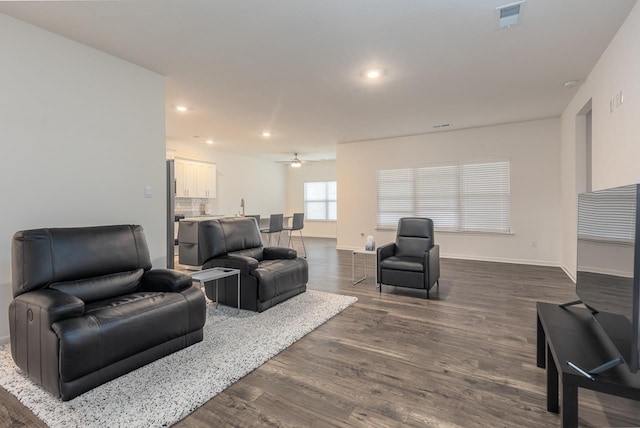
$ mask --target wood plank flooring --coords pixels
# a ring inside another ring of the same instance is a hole
[[[335,240],[306,238],[310,271],[309,289],[357,296],[359,301],[300,340],[208,402],[176,425],[181,428],[232,426],[333,427],[560,427],[560,417],[546,411],[545,371],[535,366],[535,301],[559,303],[575,299],[574,285],[559,268],[555,268],[445,259],[441,263],[440,291],[431,294],[432,300],[425,300],[426,292],[385,286],[381,295],[376,289],[373,263],[369,264],[368,279],[357,285],[351,284],[351,252],[335,250]],[[580,427],[640,426],[640,402],[580,390]],[[0,388],[0,426],[42,426],[38,419],[5,391]]]

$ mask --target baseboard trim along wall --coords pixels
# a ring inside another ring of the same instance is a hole
[[[576,279],[575,275],[571,272],[570,272],[566,266],[562,265],[561,267],[562,269],[572,281],[574,283],[576,283]]]
[[[4,337],[0,337],[0,345],[4,345],[10,342],[10,336],[2,336]]]
[[[561,265],[559,262],[544,260],[518,259],[474,256],[443,253],[441,252],[439,257],[444,258],[466,260],[481,261],[529,265],[552,267],[561,267],[564,271],[568,273]],[[364,249],[360,247],[336,246],[336,250],[342,250],[351,251]]]

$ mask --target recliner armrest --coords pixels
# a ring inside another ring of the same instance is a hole
[[[393,256],[395,253],[395,243],[391,243],[385,244],[377,248],[376,253],[378,263],[379,263],[386,258]]]
[[[429,288],[439,279],[440,275],[439,250],[439,245],[433,245],[425,254],[425,268],[429,274],[425,276],[425,281],[429,283],[424,285]]]
[[[45,321],[49,326],[58,320],[82,316],[85,311],[85,305],[83,301],[75,296],[53,289],[40,289],[21,294],[11,302],[15,305],[25,305],[30,308],[36,308],[40,309],[40,318],[45,313],[47,318]]]
[[[280,247],[265,247],[263,250],[263,255],[265,260],[286,259],[293,259],[297,258],[297,254],[296,250],[288,248]]]
[[[228,254],[225,256],[218,257],[208,260],[206,264],[207,268],[216,267],[224,267],[228,268],[239,269],[242,274],[248,275],[250,271],[258,268],[259,262],[254,258],[246,256]]]
[[[192,286],[192,280],[190,276],[174,270],[166,269],[153,269],[145,272],[142,276],[140,290],[145,291],[170,292],[180,292]]]
[[[393,256],[395,253],[395,243],[392,242],[378,247],[376,250],[376,261],[377,275],[378,281],[380,281],[381,275],[381,262],[386,258]]]

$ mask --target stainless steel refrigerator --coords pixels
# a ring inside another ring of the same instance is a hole
[[[172,269],[174,268],[175,252],[175,208],[176,186],[174,164],[174,160],[166,160],[166,171],[167,181],[166,185],[167,193],[167,242],[167,268]]]

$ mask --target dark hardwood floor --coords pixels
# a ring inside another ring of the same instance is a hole
[[[306,238],[310,271],[309,289],[357,296],[359,301],[300,340],[208,402],[176,425],[181,428],[223,426],[274,426],[451,427],[560,427],[560,417],[546,411],[545,370],[536,367],[535,342],[535,301],[558,302],[575,300],[574,285],[559,268],[555,268],[445,259],[441,263],[440,291],[426,301],[424,292],[385,286],[381,295],[376,289],[373,263],[369,264],[368,279],[356,286],[351,283],[351,252],[335,250],[335,240]],[[640,403],[580,389],[580,427],[640,426]],[[0,388],[0,426],[35,426],[41,423],[8,393]]]

